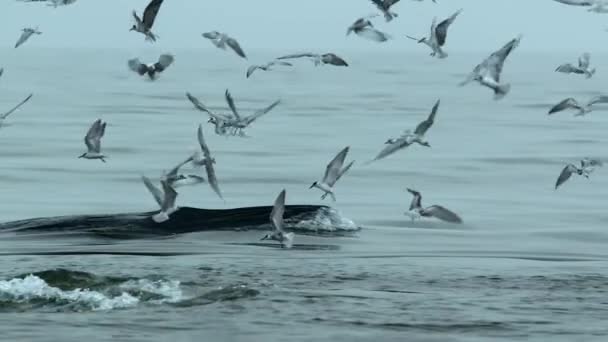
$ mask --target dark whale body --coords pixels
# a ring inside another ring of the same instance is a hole
[[[159,211],[98,215],[80,215],[39,218],[0,223],[0,232],[24,234],[90,234],[114,238],[134,238],[159,237],[194,232],[205,231],[259,229],[269,229],[269,216],[273,206],[261,206],[229,209],[203,209],[188,207],[181,207],[170,216],[170,220],[159,224],[153,221],[150,217]],[[328,212],[332,209],[326,206],[308,205],[287,205],[285,209],[284,217],[289,229],[289,223],[295,223],[314,219],[319,213]],[[301,234],[315,233],[315,230],[297,231]],[[324,234],[317,231],[316,234]]]

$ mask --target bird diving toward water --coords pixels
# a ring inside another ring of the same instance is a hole
[[[603,166],[603,162],[596,159],[585,158],[580,161],[580,168],[573,164],[569,164],[564,167],[559,176],[557,180],[555,185],[555,189],[556,189],[570,178],[572,174],[575,174],[583,176],[588,179],[591,172],[593,172],[595,168]]]
[[[138,16],[135,10],[132,12],[135,22],[135,24],[131,27],[130,31],[135,31],[143,34],[146,36],[146,40],[154,42],[156,41],[157,37],[151,30],[152,28],[160,8],[164,0],[151,0],[145,9],[143,15],[143,20]]]
[[[442,50],[442,48],[446,42],[448,30],[450,26],[455,20],[462,11],[462,9],[460,9],[451,16],[441,22],[437,26],[436,17],[433,19],[430,31],[429,37],[424,37],[420,39],[410,36],[406,36],[409,38],[418,42],[419,43],[423,43],[430,47],[432,51],[430,55],[436,57],[443,59],[449,55]]]
[[[220,199],[224,200],[219,185],[213,164],[215,164],[215,159],[211,155],[210,150],[206,143],[204,139],[202,125],[199,125],[197,133],[197,137],[199,144],[201,148],[201,152],[195,153],[192,158],[192,164],[195,166],[204,166],[207,174],[207,179],[209,184],[213,191],[217,194]]]
[[[463,86],[473,81],[479,82],[482,86],[486,86],[494,91],[494,100],[502,99],[510,90],[511,86],[507,83],[504,84],[500,83],[501,75],[505,60],[510,54],[519,44],[522,38],[522,34],[513,39],[500,49],[492,54],[481,63],[476,66],[472,72],[468,75],[466,80],[458,85]]]
[[[388,34],[375,29],[372,23],[369,19],[378,16],[378,13],[370,16],[357,19],[352,25],[348,27],[346,35],[348,36],[352,31],[359,36],[366,39],[371,40],[378,42],[384,42],[391,38]]]
[[[398,17],[398,14],[390,10],[392,6],[399,2],[399,0],[371,0],[372,3],[375,4],[382,14],[387,22],[391,21],[392,19]]]
[[[175,204],[178,193],[175,190],[166,180],[161,180],[162,191],[155,186],[146,176],[141,176],[143,182],[146,187],[160,207],[160,212],[152,216],[152,220],[157,223],[161,223],[169,220],[171,214],[178,210]]]
[[[275,60],[262,65],[252,65],[247,69],[246,76],[248,78],[257,70],[268,71],[272,70],[271,68],[275,66],[293,66],[292,64],[288,62]]]
[[[77,158],[94,159],[99,159],[105,163],[105,158],[108,157],[101,153],[101,139],[104,135],[106,126],[105,122],[102,123],[101,119],[97,119],[92,125],[88,131],[84,139],[85,144],[87,148],[87,152],[84,153]]]
[[[423,140],[426,133],[433,124],[440,104],[440,100],[437,100],[432,109],[427,119],[419,123],[413,133],[409,130],[405,131],[401,137],[388,139],[385,143],[387,146],[372,160],[366,163],[368,164],[374,161],[382,159],[390,155],[415,143],[427,147],[431,147],[428,142]]]
[[[577,74],[584,74],[588,80],[590,78],[595,74],[596,69],[590,67],[590,53],[583,53],[579,58],[578,62],[578,66],[573,65],[570,63],[566,63],[561,65],[557,67],[555,71],[568,74],[572,73]]]
[[[407,191],[414,196],[410,205],[409,211],[405,212],[405,215],[410,217],[413,221],[422,217],[433,217],[441,220],[442,221],[453,223],[462,223],[462,219],[458,215],[451,211],[439,205],[433,205],[429,207],[423,208],[422,205],[422,196],[419,191],[413,190],[408,188]]]
[[[34,94],[31,94],[27,96],[27,97],[14,107],[8,111],[0,115],[0,126],[1,128],[4,124],[4,122],[8,117],[10,115],[24,104],[30,100],[33,95]],[[0,76],[2,73],[2,69],[0,69]]]
[[[270,215],[270,220],[273,230],[269,233],[262,237],[261,240],[273,240],[279,242],[282,248],[291,248],[293,244],[294,232],[286,233],[284,229],[285,227],[283,216],[284,217],[286,192],[284,188],[277,197],[274,204],[272,211]]]
[[[299,54],[294,54],[283,56],[276,59],[282,60],[285,59],[306,58],[310,58],[314,63],[316,67],[322,64],[328,64],[336,66],[348,66],[348,64],[345,60],[338,56],[332,53],[328,53],[320,55],[321,54],[307,53],[297,53]]]
[[[581,104],[575,99],[571,97],[563,100],[551,108],[548,113],[549,115],[569,109],[574,109],[578,111],[574,116],[581,116],[585,115],[589,113],[593,110],[593,105],[598,104],[604,103],[608,103],[608,96],[604,95],[600,95],[592,98],[585,104]]]
[[[238,135],[244,136],[244,129],[253,123],[255,120],[271,111],[273,109],[280,104],[280,100],[277,100],[268,106],[257,111],[253,114],[249,116],[244,117],[240,115],[236,108],[235,102],[228,89],[226,89],[225,94],[225,98],[233,114],[234,119],[227,121],[225,124],[233,130],[233,135],[240,134]]]
[[[346,156],[349,150],[349,146],[347,146],[337,154],[331,162],[327,165],[325,173],[322,181],[320,182],[315,181],[310,187],[310,189],[317,188],[325,193],[320,197],[323,201],[329,194],[335,203],[336,199],[333,189],[335,184],[353,165],[354,161],[351,161],[347,166],[343,168]]]
[[[171,65],[174,61],[174,57],[169,54],[164,54],[159,57],[158,62],[151,64],[147,65],[142,63],[138,58],[132,59],[128,61],[128,67],[133,71],[137,73],[141,76],[147,74],[150,80],[156,80],[157,74],[162,72]]]
[[[19,0],[17,1],[26,2],[47,2],[47,6],[52,6],[56,8],[59,6],[66,6],[74,3],[78,0]]]
[[[247,59],[247,58],[243,50],[239,44],[235,39],[224,33],[216,31],[211,31],[202,34],[203,37],[208,39],[217,47],[224,50],[226,49],[226,45],[232,49],[237,55],[243,58]]]
[[[43,33],[37,29],[39,28],[34,29],[30,28],[24,28],[20,37],[16,43],[14,47],[17,48],[27,41],[33,34],[39,35]]]

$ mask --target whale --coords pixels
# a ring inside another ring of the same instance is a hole
[[[103,237],[123,239],[131,239],[168,236],[196,232],[230,230],[234,231],[245,230],[269,230],[271,206],[256,206],[227,209],[207,209],[188,207],[180,207],[171,215],[169,220],[158,224],[151,218],[158,211],[88,215],[75,215],[34,218],[0,223],[0,233],[29,234],[53,234],[69,235],[84,234]],[[349,220],[343,218],[332,208],[319,205],[286,205],[284,216],[287,225],[287,229],[304,235],[338,236],[349,235],[360,229]]]

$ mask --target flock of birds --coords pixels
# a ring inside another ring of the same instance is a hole
[[[160,211],[151,218],[159,224],[170,219],[170,215],[179,209],[176,205],[177,193],[175,189],[181,186],[200,184],[207,182],[221,200],[223,197],[214,168],[215,161],[203,135],[203,125],[198,125],[197,136],[200,149],[160,177],[160,189],[147,177],[142,175],[142,181],[160,207]],[[225,98],[231,113],[218,113],[211,110],[189,92],[185,95],[195,108],[209,116],[208,122],[214,126],[216,134],[226,136],[246,136],[245,129],[262,116],[268,113],[280,104],[280,99],[246,117],[238,111],[233,97],[227,88]],[[495,100],[500,100],[510,92],[511,84],[500,81],[505,60],[520,44],[523,35],[518,35],[475,66],[460,86],[475,82],[492,90]],[[427,118],[416,126],[414,130],[407,130],[398,137],[388,139],[384,147],[368,164],[385,158],[413,144],[430,147],[424,136],[433,125],[440,106],[440,100],[437,100]],[[353,33],[362,38],[381,43],[391,39],[390,35],[375,28],[371,19],[382,15],[387,23],[399,16],[392,9],[400,0],[371,0],[380,13],[360,18],[347,28],[346,36]],[[292,67],[291,60],[305,58],[311,60],[315,66],[324,65],[348,67],[347,61],[334,53],[312,53],[308,52],[281,56],[265,64],[250,66],[246,71],[246,78],[251,77],[256,70],[269,71],[276,67]],[[313,183],[310,187],[322,190],[321,200],[329,196],[336,202],[335,186],[339,179],[353,166],[354,162],[345,163],[349,149],[347,145],[328,164],[322,179]],[[443,59],[449,56],[444,49],[450,27],[461,13],[461,9],[439,23],[434,17],[427,37],[418,38],[410,36],[406,37],[431,48],[430,56]],[[455,213],[439,205],[423,207],[421,193],[412,189],[406,189],[413,197],[407,214],[412,220],[424,217],[433,217],[450,223],[462,223],[462,219]],[[284,189],[276,198],[270,219],[273,230],[261,239],[278,241],[285,249],[292,246],[294,234],[285,232],[283,218],[286,193]],[[132,14],[135,22],[130,30],[143,34],[146,41],[155,42],[159,37],[151,31],[164,0],[151,0],[140,17],[135,10]],[[106,162],[107,156],[102,153],[101,142],[107,124],[98,118],[90,127],[84,139],[87,151],[78,157]],[[156,63],[146,64],[136,58],[128,61],[128,68],[142,76],[146,75],[153,81],[175,61],[172,54],[162,54]],[[580,161],[580,167],[571,163],[564,167],[555,185],[556,189],[575,174],[587,177],[598,166],[602,165],[600,160],[586,158]],[[236,39],[223,32],[212,31],[201,34],[217,48],[225,50],[230,49],[239,57],[246,59],[247,55]],[[593,104],[608,103],[608,96],[597,96],[582,104],[572,98],[565,99],[550,109],[549,115],[572,108],[578,111],[575,115],[584,115],[591,112]],[[557,67],[556,72],[578,74],[590,79],[595,73],[595,68],[590,67],[590,54],[584,53],[579,59],[577,64],[566,63]],[[601,13],[608,12],[607,1],[599,0],[553,0],[568,5],[591,7],[589,11]],[[25,28],[15,45],[17,49],[34,35],[40,35],[38,28]],[[187,164],[205,169],[207,179],[200,175],[180,173],[180,169]],[[16,0],[24,2],[45,2],[54,7],[72,4],[77,0]],[[31,93],[26,99],[0,117],[0,123],[31,98]]]

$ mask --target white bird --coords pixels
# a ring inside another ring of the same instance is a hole
[[[2,127],[4,123],[4,122],[8,117],[11,114],[19,108],[24,104],[30,100],[33,95],[34,94],[30,94],[22,101],[14,107],[8,111],[0,115],[0,127]],[[0,70],[0,74],[1,76],[1,72]]]
[[[170,215],[178,209],[175,204],[178,193],[175,190],[167,181],[161,179],[161,184],[163,191],[163,197],[162,201],[160,205],[160,212],[152,216],[153,221],[157,223],[161,223],[169,220]],[[156,200],[157,194],[152,193]],[[145,185],[150,190],[147,183],[144,181]]]
[[[185,93],[188,99],[194,106],[197,109],[208,114],[210,118],[209,118],[208,122],[215,125],[215,133],[218,135],[227,135],[229,126],[228,122],[234,121],[234,118],[230,116],[219,114],[213,112],[209,109],[199,100],[195,97],[189,93]]]
[[[203,37],[208,39],[217,47],[226,50],[226,45],[232,49],[237,55],[243,58],[247,59],[247,58],[243,50],[237,41],[233,38],[224,33],[221,33],[217,31],[212,31],[201,34]]]
[[[430,55],[432,56],[436,56],[439,58],[445,58],[449,55],[443,51],[442,48],[446,42],[448,30],[450,26],[455,20],[462,11],[462,9],[460,9],[451,16],[441,22],[437,26],[437,17],[434,18],[431,26],[430,33],[429,37],[425,37],[421,39],[409,36],[406,37],[415,40],[419,43],[423,43],[430,47],[432,51]]]
[[[439,205],[434,205],[424,208],[421,205],[421,201],[422,197],[420,192],[408,188],[407,191],[413,195],[413,198],[410,205],[409,211],[404,214],[410,217],[412,221],[421,217],[433,217],[446,222],[461,224],[463,221],[458,215],[451,211]]]
[[[226,121],[226,125],[233,128],[233,135],[239,134],[244,136],[243,130],[253,123],[256,120],[260,117],[266,114],[279,105],[281,101],[277,100],[268,106],[256,111],[253,115],[242,117],[238,112],[235,105],[234,100],[231,95],[228,89],[226,89],[225,94],[225,98],[234,116],[234,120]]]
[[[594,171],[595,168],[603,166],[603,164],[600,160],[585,158],[580,161],[580,168],[573,164],[569,164],[564,167],[559,176],[557,180],[555,185],[555,189],[556,189],[570,178],[572,174],[575,174],[583,176],[586,178],[589,178],[590,173]]]
[[[15,45],[15,48],[17,48],[29,39],[33,34],[39,35],[43,33],[37,29],[39,28],[34,29],[30,28],[24,28],[23,30],[22,28],[22,33]]]
[[[52,6],[56,8],[59,6],[64,6],[72,4],[76,2],[78,0],[19,0],[17,1],[26,2],[48,2],[46,6]]]
[[[106,156],[101,153],[101,139],[105,133],[106,123],[101,121],[101,119],[97,119],[92,125],[88,131],[84,139],[85,144],[88,150],[77,158],[94,159],[99,159],[105,163]]]
[[[369,18],[377,16],[377,14],[371,16],[359,18],[347,29],[347,36],[352,32],[363,38],[364,38],[378,42],[384,42],[390,39],[392,37],[388,34],[374,28],[372,23]]]
[[[376,6],[381,12],[384,16],[386,21],[388,22],[392,20],[393,18],[398,17],[398,14],[394,12],[390,11],[390,8],[398,2],[400,1],[398,0],[371,0],[372,3],[376,5]]]
[[[130,31],[135,31],[143,34],[146,36],[146,40],[155,42],[157,37],[151,30],[156,18],[160,8],[164,0],[151,0],[149,4],[146,7],[143,14],[143,19],[140,18],[135,11],[132,12],[135,22],[135,24],[131,27]]]
[[[284,229],[285,227],[283,216],[284,216],[285,206],[285,201],[286,191],[283,189],[276,199],[270,216],[270,221],[273,228],[272,232],[266,234],[261,240],[271,240],[278,241],[281,245],[282,248],[291,248],[293,244],[294,232],[286,233]]]
[[[215,159],[211,155],[210,150],[205,141],[203,134],[202,125],[199,125],[198,129],[197,134],[198,141],[201,148],[202,156],[198,153],[194,154],[192,162],[194,166],[204,166],[207,174],[207,178],[208,182],[212,189],[220,198],[220,199],[224,200],[218,182],[216,174],[214,169]]]
[[[493,53],[481,63],[476,66],[472,72],[468,75],[467,79],[458,85],[463,86],[473,81],[476,81],[494,91],[494,99],[498,100],[504,97],[510,90],[511,86],[507,83],[504,84],[500,83],[500,79],[504,63],[509,54],[518,46],[522,38],[522,35],[519,36],[509,42],[500,49]]]
[[[593,105],[598,104],[604,103],[608,103],[608,96],[604,95],[600,95],[592,98],[585,104],[581,104],[575,99],[571,97],[563,100],[551,108],[548,113],[550,115],[562,111],[569,109],[575,109],[579,111],[574,116],[581,116],[585,115],[589,113],[593,110]]]
[[[408,130],[400,137],[396,139],[390,138],[384,143],[388,145],[373,159],[368,164],[374,161],[382,159],[396,152],[397,151],[416,143],[423,146],[430,147],[430,144],[426,141],[422,140],[429,129],[433,124],[440,104],[440,100],[437,100],[432,109],[427,119],[419,123],[413,133]]]
[[[0,68],[0,77],[3,75],[4,69],[5,68]]]
[[[593,6],[596,2],[596,0],[553,0],[555,1],[563,4],[575,6]]]
[[[579,58],[578,62],[578,66],[573,65],[570,63],[566,63],[559,66],[554,71],[564,73],[568,74],[571,73],[580,74],[584,74],[588,80],[590,78],[595,74],[596,69],[590,67],[590,53],[583,53]]]
[[[281,60],[285,59],[304,58],[310,58],[314,63],[316,67],[322,64],[328,64],[336,66],[348,66],[348,63],[343,59],[335,54],[331,53],[320,54],[308,53],[298,53],[296,54],[287,55],[277,58],[277,59]]]
[[[344,164],[346,156],[349,150],[349,146],[347,146],[337,154],[331,162],[327,165],[325,173],[322,181],[320,182],[315,181],[310,187],[311,190],[314,186],[324,192],[320,199],[325,199],[329,194],[335,203],[336,200],[333,188],[336,182],[350,169],[354,162],[355,161],[351,161],[346,167],[342,168]]]
[[[276,65],[285,66],[292,66],[292,64],[287,62],[275,60],[262,65],[252,65],[247,69],[246,76],[248,78],[257,70],[269,71],[273,69],[270,68]]]
[[[174,57],[170,54],[164,54],[159,57],[158,62],[146,65],[141,62],[138,58],[132,59],[128,61],[128,67],[133,71],[137,73],[141,76],[147,74],[151,81],[156,79],[156,74],[162,72],[171,65],[174,61]]]

